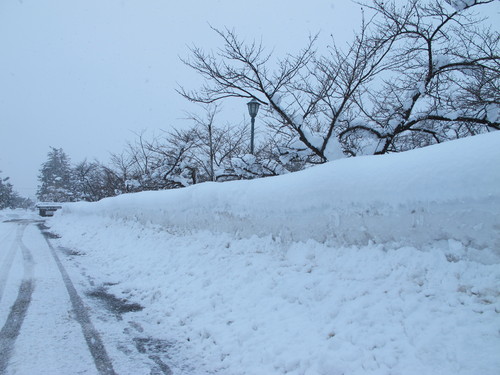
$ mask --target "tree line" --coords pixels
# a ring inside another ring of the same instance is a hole
[[[232,29],[213,29],[220,38],[222,47],[212,52],[194,46],[183,62],[204,79],[204,84],[197,88],[178,87],[178,92],[187,99],[205,106],[205,114],[189,116],[193,126],[184,130],[173,130],[149,137],[139,133],[120,153],[112,155],[109,163],[83,161],[73,166],[61,149],[52,148],[41,170],[38,199],[56,201],[97,200],[122,193],[177,188],[208,181],[222,181],[279,175],[343,157],[399,152],[482,133],[500,130],[500,74],[499,33],[491,29],[475,10],[493,6],[494,0],[410,0],[401,5],[385,0],[375,0],[362,4],[368,16],[364,16],[358,31],[346,48],[340,48],[333,39],[327,48],[319,48],[317,36],[312,36],[300,52],[276,57],[260,43],[243,41]],[[266,125],[254,154],[248,154],[249,132],[246,125],[222,125],[218,122],[219,104],[229,98],[256,99],[262,105],[261,118]]]
[[[20,196],[18,192],[14,190],[13,185],[9,181],[10,177],[4,177],[0,176],[0,210],[8,208],[14,209],[15,208],[28,208],[32,206],[33,202],[31,199]],[[2,172],[0,170],[0,175]]]
[[[40,170],[37,197],[40,201],[56,202],[97,201],[103,198],[134,192],[180,188],[203,182],[220,182],[232,180],[271,176],[288,172],[279,160],[280,155],[273,142],[262,142],[253,155],[248,154],[248,128],[244,125],[216,125],[217,107],[206,107],[205,116],[192,115],[193,127],[181,130],[177,129],[148,137],[143,133],[137,134],[134,140],[128,143],[122,152],[110,155],[110,160],[106,163],[84,160],[73,165],[69,157],[62,148],[51,148]]]

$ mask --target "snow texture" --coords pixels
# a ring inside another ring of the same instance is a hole
[[[328,161],[333,161],[345,158],[345,156],[342,151],[342,147],[340,143],[336,137],[330,137],[327,144],[325,148],[324,154]]]
[[[466,8],[475,4],[475,0],[451,0],[451,4],[455,9],[456,11],[460,11],[465,9]]]
[[[500,106],[497,104],[491,103],[493,104],[488,104],[486,107],[486,117],[488,121],[493,122],[499,122],[500,120]]]
[[[128,194],[94,203],[69,203],[48,222],[61,235],[60,244],[87,254],[78,260],[81,267],[92,272],[95,282],[110,285],[111,292],[147,307],[132,318],[146,322],[144,330],[173,343],[169,357],[175,374],[317,374],[330,375],[351,374],[497,374],[500,367],[500,289],[500,168],[494,168],[500,157],[500,131],[399,154],[345,159],[284,176],[250,181],[207,183],[177,190]]]

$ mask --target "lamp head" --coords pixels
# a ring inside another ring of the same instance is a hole
[[[254,98],[249,102],[247,103],[249,114],[252,118],[256,117],[257,114],[260,106],[260,103]]]

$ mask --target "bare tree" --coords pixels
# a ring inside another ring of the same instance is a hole
[[[191,91],[180,89],[180,93],[190,100],[197,102],[210,103],[230,97],[255,98],[262,103],[268,105],[269,123],[277,134],[290,140],[295,137],[310,152],[309,162],[323,162],[334,157],[331,148],[336,145],[332,138],[340,120],[353,111],[354,95],[378,73],[387,68],[384,64],[384,57],[387,53],[394,37],[390,35],[380,36],[376,39],[368,34],[368,24],[363,23],[362,31],[357,37],[346,53],[334,47],[329,58],[317,56],[314,49],[315,37],[311,37],[306,47],[296,55],[288,55],[278,61],[275,69],[270,68],[271,55],[265,52],[261,44],[252,43],[248,46],[238,39],[233,30],[214,30],[224,39],[224,48],[215,53],[206,53],[198,48],[192,48],[192,60],[183,60],[186,64],[209,80],[200,90]]]
[[[101,172],[102,172],[101,167],[98,162],[89,162],[85,159],[73,167],[73,175],[75,186],[75,194],[77,200],[94,201],[98,201],[106,196],[103,192],[103,180]]]
[[[482,20],[472,12],[476,7],[491,4],[493,0],[413,0],[398,8],[393,1],[375,0],[363,6],[373,14],[367,21],[364,17],[360,30],[346,48],[338,48],[333,41],[328,55],[320,55],[315,49],[316,37],[311,37],[308,44],[299,53],[276,60],[260,43],[246,43],[238,38],[234,31],[213,29],[223,39],[223,47],[214,52],[206,52],[197,47],[191,48],[191,57],[182,61],[206,79],[206,84],[196,90],[178,89],[184,97],[195,102],[212,103],[229,98],[255,98],[267,107],[267,122],[283,143],[284,148],[309,163],[317,163],[336,159],[344,154],[353,155],[400,151],[446,140],[500,128],[498,117],[499,77],[498,34],[482,26]]]
[[[205,115],[189,114],[189,120],[193,121],[192,133],[196,140],[196,146],[191,153],[191,160],[197,167],[202,174],[205,181],[216,181],[222,176],[227,176],[227,169],[231,159],[246,154],[246,141],[248,138],[248,130],[246,126],[238,125],[216,125],[216,117],[219,112],[218,105],[209,105],[204,107],[205,111]]]
[[[182,88],[178,91],[188,99],[195,102],[210,104],[230,97],[245,98],[255,98],[262,104],[268,105],[269,112],[277,117],[283,125],[293,128],[298,133],[302,141],[310,146],[311,150],[319,151],[310,143],[303,131],[302,125],[291,103],[283,102],[284,97],[293,98],[293,95],[288,95],[290,90],[301,82],[305,82],[310,75],[309,68],[314,56],[313,46],[316,38],[311,38],[307,46],[295,56],[289,55],[278,61],[276,69],[272,69],[268,66],[272,55],[267,53],[261,44],[254,43],[246,45],[238,39],[234,31],[213,29],[224,41],[224,46],[215,53],[206,53],[201,48],[195,47],[191,49],[192,58],[183,60],[190,67],[207,79],[208,83],[198,90],[190,91]],[[298,96],[294,101],[300,100]]]
[[[114,190],[117,195],[123,193],[130,192],[129,188],[131,188],[127,186],[127,181],[129,181],[133,178],[133,174],[132,170],[133,164],[132,160],[129,159],[127,153],[124,151],[119,154],[111,154],[110,162],[109,166],[104,167],[105,174],[108,188]]]
[[[411,0],[401,7],[379,0],[364,5],[376,12],[378,18],[375,24],[375,33],[395,34],[395,39],[387,59],[393,64],[380,84],[381,88],[369,90],[358,97],[358,105],[363,123],[357,124],[352,122],[338,135],[344,143],[351,143],[356,151],[360,151],[359,133],[369,132],[377,145],[371,150],[377,154],[404,150],[500,128],[498,116],[499,96],[499,69],[500,57],[498,53],[499,34],[481,26],[482,19],[476,16],[472,11],[475,7],[492,3],[492,0],[450,1],[446,3],[438,0],[430,1]]]

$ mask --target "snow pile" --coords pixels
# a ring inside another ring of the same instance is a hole
[[[242,237],[254,235],[263,236],[270,234],[283,240],[300,241],[311,239],[329,244],[349,244],[364,245],[370,242],[404,241],[408,244],[419,245],[433,240],[451,238],[481,247],[500,247],[499,228],[494,225],[500,222],[500,168],[494,168],[500,158],[500,133],[496,132],[399,154],[344,159],[296,173],[272,178],[224,183],[206,183],[179,190],[130,194],[103,200],[97,203],[81,203],[68,205],[63,209],[64,213],[90,214],[157,224],[164,227],[188,230],[209,230],[213,232],[237,233]]]
[[[435,69],[439,69],[451,63],[451,60],[449,56],[445,55],[434,55],[433,60],[433,65]]]
[[[145,331],[142,336],[153,336],[173,344],[168,353],[174,374],[219,374],[232,375],[291,374],[295,375],[440,374],[494,375],[500,365],[498,327],[500,323],[499,283],[500,277],[498,258],[489,252],[477,250],[452,240],[444,240],[420,249],[393,244],[332,248],[314,241],[286,244],[270,237],[241,239],[225,234],[216,236],[205,231],[189,236],[172,235],[157,227],[88,216],[64,221],[59,219],[55,229],[64,236],[61,240],[65,246],[86,255],[74,259],[92,278],[93,285],[110,285],[109,292],[145,306],[145,311],[127,315],[126,321],[140,321]]]
[[[300,375],[431,374],[494,375],[500,367],[500,301],[499,232],[500,170],[494,167],[500,156],[500,132],[395,155],[347,159],[291,175],[255,181],[201,185],[180,190],[123,196],[92,204],[70,204],[48,222],[61,235],[60,244],[82,255],[66,261],[68,266],[90,275],[92,285],[108,286],[109,292],[145,306],[144,311],[129,313],[125,321],[141,321],[145,334],[172,343],[165,358],[176,374],[225,374],[238,375],[285,374]]]
[[[485,112],[486,110],[486,118],[491,122],[498,122],[500,118],[500,105],[496,104],[488,104],[486,107]]]

